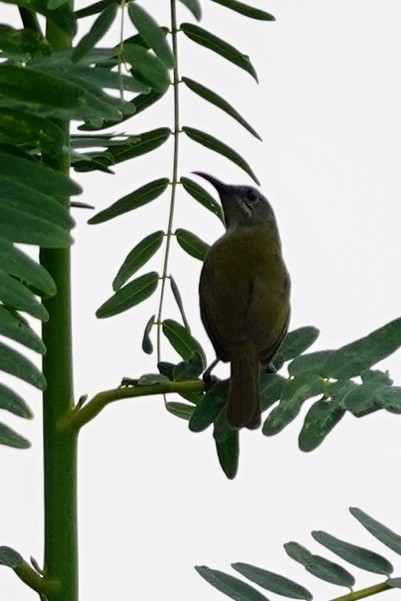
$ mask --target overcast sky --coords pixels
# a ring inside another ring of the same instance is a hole
[[[252,4],[275,14],[275,24],[251,21],[207,0],[202,0],[204,15],[201,25],[249,54],[260,78],[259,86],[244,72],[180,35],[180,71],[223,95],[249,120],[263,138],[263,144],[215,108],[183,89],[181,96],[181,123],[208,131],[234,147],[250,162],[275,210],[281,232],[284,254],[292,280],[292,329],[310,324],[322,332],[313,349],[337,348],[400,316],[401,194],[400,148],[401,140],[400,32],[401,6],[397,0],[301,0],[254,0]],[[81,433],[79,477],[81,600],[153,601],[157,599],[203,601],[223,600],[223,596],[202,580],[192,568],[198,564],[229,571],[230,562],[247,562],[278,572],[305,584],[319,599],[331,599],[347,591],[316,580],[286,556],[282,546],[291,539],[334,560],[310,539],[310,531],[318,528],[383,553],[396,564],[395,575],[401,575],[401,561],[367,534],[348,513],[348,506],[358,506],[401,533],[399,476],[401,416],[381,412],[358,420],[348,414],[316,451],[306,455],[296,447],[302,416],[277,437],[267,438],[258,431],[241,433],[240,469],[235,481],[227,481],[218,464],[211,431],[193,435],[185,423],[165,412],[161,398],[153,397],[114,403]],[[111,282],[128,251],[146,234],[167,226],[168,194],[136,212],[99,226],[86,225],[87,213],[78,212],[73,253],[75,361],[76,396],[115,387],[123,377],[155,371],[155,356],[145,356],[140,349],[143,326],[157,308],[157,294],[132,311],[108,320],[97,321],[94,310],[111,295]],[[40,397],[35,392],[18,384],[35,412],[35,421],[24,423],[7,416],[7,422],[31,439],[33,446],[26,452],[1,447],[0,542],[42,562],[42,506]],[[102,208],[152,179],[172,175],[172,140],[160,150],[117,168],[115,176],[100,174],[79,175],[78,181],[86,188],[82,200]],[[194,334],[204,343],[210,361],[214,354],[200,323],[197,294],[200,264],[174,245],[170,269],[182,291]],[[180,176],[201,169],[231,183],[251,184],[247,175],[225,159],[180,136]],[[180,191],[174,224],[191,229],[210,243],[222,234],[222,224],[188,196]],[[172,123],[172,95],[123,126],[132,135]],[[35,597],[9,570],[0,569],[0,589],[5,600],[29,601]],[[380,366],[401,384],[400,351]],[[358,588],[379,582],[380,578],[353,568]],[[142,6],[160,10],[158,21],[168,24],[168,2],[160,0]],[[179,318],[174,304],[168,300],[163,316]],[[179,3],[179,21],[192,21],[190,13]],[[162,271],[161,253],[150,263],[150,268]],[[164,357],[177,360],[166,343]],[[400,593],[385,593],[389,601]],[[5,14],[14,14],[12,7],[6,6]]]

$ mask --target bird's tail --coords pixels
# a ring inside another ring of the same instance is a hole
[[[228,403],[227,410],[227,420],[229,425],[234,428],[246,427],[250,429],[255,429],[259,427],[261,422],[260,399],[260,386],[259,382],[260,372],[259,360],[256,358],[242,358],[231,360],[231,372]]]

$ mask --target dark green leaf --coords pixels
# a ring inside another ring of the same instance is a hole
[[[237,601],[267,601],[266,597],[248,584],[239,579],[218,570],[211,569],[206,566],[195,566],[195,568],[200,575],[210,584],[227,596]]]
[[[19,353],[13,349],[2,343],[0,343],[0,370],[15,376],[29,383],[40,390],[44,390],[46,387],[46,380],[42,373],[38,370],[34,364]]]
[[[199,0],[180,0],[190,11],[197,20],[198,21],[200,21],[202,17],[202,13],[201,6],[199,2]]]
[[[164,235],[164,231],[157,231],[144,238],[142,241],[137,244],[127,256],[113,281],[113,290],[117,290],[135,273],[144,265],[147,263],[160,247],[162,243]]]
[[[313,450],[322,443],[324,439],[341,419],[345,413],[345,409],[337,403],[333,401],[328,401],[324,398],[315,402],[310,408],[306,416],[299,438],[299,448],[303,451],[308,452]]]
[[[69,35],[74,35],[76,31],[76,26],[74,14],[69,4],[64,4],[56,9],[50,9],[47,0],[3,0],[4,2],[22,7],[42,14],[54,23],[62,30]]]
[[[182,129],[191,139],[204,146],[224,156],[233,162],[241,168],[259,185],[260,183],[247,162],[234,150],[216,138],[204,132],[194,128],[184,126]]]
[[[169,178],[160,178],[162,179],[155,180],[141,187],[118,200],[109,207],[92,217],[88,222],[90,224],[97,224],[114,218],[125,213],[136,209],[146,204],[159,197],[166,189],[169,183]],[[157,232],[158,237],[161,232]],[[128,260],[129,254],[126,260]]]
[[[149,93],[144,93],[137,96],[128,102],[133,106],[133,113],[138,114],[149,107],[162,98],[163,94],[160,94],[153,91]],[[97,131],[95,130],[112,127],[120,123],[130,117],[126,116],[116,121],[109,121],[105,120],[100,126],[97,126],[92,124],[86,123],[78,127],[82,131]]]
[[[49,105],[53,107],[68,108],[78,107],[85,103],[85,91],[75,84],[64,80],[61,78],[35,71],[27,67],[19,67],[12,65],[4,64],[0,66],[0,93],[5,96],[16,100],[26,102],[30,104]]]
[[[175,233],[179,244],[187,253],[198,260],[203,261],[207,252],[210,246],[194,234],[184,229],[178,228]]]
[[[114,316],[131,308],[142,302],[151,296],[155,291],[157,287],[159,279],[159,274],[153,271],[135,279],[119,290],[110,298],[97,310],[96,315],[99,318],[104,318]]]
[[[149,385],[162,384],[169,382],[168,378],[162,374],[155,374],[151,373],[149,374],[145,374],[140,377],[138,381],[138,385],[147,386]]]
[[[25,213],[19,209],[5,206],[4,200],[0,216],[0,235],[15,242],[38,245],[45,248],[61,248],[71,245],[72,239],[68,231],[42,218],[30,213]],[[1,182],[2,178],[0,176],[0,197],[1,195]]]
[[[117,13],[117,4],[110,4],[104,8],[93,24],[88,33],[82,38],[74,49],[72,55],[72,62],[77,62],[93,48],[105,35],[113,23]]]
[[[189,360],[178,363],[174,368],[173,377],[174,381],[178,381],[193,380],[199,377],[203,370],[203,361],[201,356],[199,352],[194,352]]]
[[[361,378],[364,383],[370,382],[370,383],[374,382],[390,386],[393,384],[393,380],[389,377],[389,373],[378,370],[367,369],[361,372]]]
[[[46,40],[41,37],[40,33],[30,29],[17,30],[4,24],[0,24],[0,49],[12,54],[24,54],[29,53],[33,54],[41,52],[46,55],[50,50],[50,46]]]
[[[228,479],[234,479],[238,471],[239,455],[239,431],[233,431],[225,440],[216,440],[215,438],[216,449],[220,465],[225,474]]]
[[[231,438],[234,430],[228,423],[227,418],[227,406],[224,406],[219,413],[215,421],[214,420],[213,436],[216,442],[224,442]]]
[[[149,320],[146,325],[143,337],[142,344],[142,348],[144,352],[148,354],[152,354],[153,350],[153,346],[152,342],[150,338],[150,332],[155,322],[155,315],[153,315]]]
[[[382,574],[388,576],[393,572],[393,567],[387,559],[376,553],[367,549],[343,541],[323,531],[313,531],[312,535],[315,540],[348,562],[362,569],[375,573]]]
[[[256,72],[248,56],[243,54],[234,47],[220,38],[212,34],[206,30],[196,25],[188,23],[181,24],[181,29],[189,39],[217,53],[227,60],[233,63],[246,71],[253,76],[256,81],[258,81]]]
[[[180,182],[188,193],[205,207],[213,213],[224,223],[224,219],[223,212],[221,207],[218,203],[204,188],[194,181],[190,179],[185,177],[181,177]]]
[[[176,302],[180,312],[183,322],[184,325],[187,330],[190,331],[190,327],[186,317],[183,303],[179,289],[172,275],[169,276],[170,282],[170,283],[174,298]]]
[[[324,382],[320,377],[313,373],[304,373],[290,380],[286,380],[282,385],[280,404],[272,410],[264,422],[262,431],[264,435],[270,436],[278,433],[288,425],[292,421],[293,421],[300,411],[303,403],[308,399],[324,392]]]
[[[251,18],[259,20],[270,21],[275,21],[274,16],[260,9],[249,6],[236,0],[211,0],[230,9]]]
[[[379,388],[376,392],[375,397],[376,404],[388,411],[393,413],[400,414],[401,412],[401,387],[399,386],[387,387],[389,386],[384,386]]]
[[[191,417],[194,410],[193,406],[184,403],[172,401],[166,403],[166,407],[168,411],[177,417],[189,421]]]
[[[19,249],[13,245],[7,240],[0,238],[0,254],[2,262],[7,268],[7,272],[27,282],[46,296],[53,296],[56,292],[56,287],[53,279],[43,266],[37,263]]]
[[[33,415],[30,409],[23,399],[16,393],[5,385],[0,384],[0,409],[8,411],[20,417],[28,419],[32,419]]]
[[[312,594],[302,586],[291,580],[278,574],[268,571],[246,563],[232,563],[232,567],[242,575],[263,588],[279,595],[297,599],[312,600]]]
[[[130,2],[128,6],[128,13],[131,20],[141,36],[145,41],[149,47],[153,49],[155,53],[164,63],[168,67],[173,69],[175,62],[174,56],[167,42],[165,34],[151,15],[135,2]]]
[[[22,557],[18,552],[11,548],[3,545],[0,549],[0,565],[2,565],[15,569],[19,567],[25,563]]]
[[[401,555],[401,536],[397,534],[358,508],[354,507],[350,507],[349,509],[352,515],[377,539],[395,552]]]
[[[45,152],[51,156],[58,156],[61,152],[64,139],[64,134],[61,128],[51,120],[36,116],[28,112],[16,109],[4,108],[0,108],[0,132],[14,141],[12,143],[33,144],[39,147]]]
[[[277,370],[280,369],[286,361],[293,359],[302,353],[313,344],[318,337],[319,333],[318,329],[312,326],[305,326],[291,332],[287,333],[277,352],[274,357],[273,362]]]
[[[182,76],[182,80],[190,90],[197,94],[204,99],[221,109],[233,118],[258,139],[261,140],[259,134],[248,123],[226,100],[208,88],[191,79]]]
[[[199,432],[203,431],[211,425],[216,419],[220,412],[227,402],[228,390],[228,380],[215,383],[206,393],[198,403],[190,421],[189,429],[194,432]]]
[[[360,375],[364,369],[369,368],[396,351],[401,345],[401,318],[398,318],[371,333],[367,336],[356,341],[348,344],[339,349],[329,358],[324,366],[324,370],[327,376],[334,378],[350,378]]]
[[[380,383],[373,381],[369,381],[359,385],[354,383],[354,384],[344,396],[343,401],[343,405],[346,409],[354,414],[354,415],[359,416],[365,415],[373,410],[380,408],[380,403],[375,402],[380,394],[381,389],[390,390],[388,386],[384,386]]]
[[[174,372],[175,364],[169,362],[163,361],[159,361],[161,362],[158,362],[157,366],[161,374],[165,375],[170,381],[174,381]]]
[[[291,376],[295,376],[306,373],[317,374],[325,378],[325,371],[324,367],[327,361],[336,351],[332,350],[325,350],[323,351],[318,351],[296,357],[288,366],[288,371]]]
[[[285,550],[290,557],[304,566],[307,571],[322,580],[341,586],[351,588],[355,583],[355,579],[351,573],[346,570],[340,565],[330,561],[323,557],[311,553],[304,547],[295,542],[291,542],[284,545]]]
[[[47,166],[35,161],[0,150],[0,175],[22,183],[30,187],[33,191],[37,191],[49,196],[52,196],[57,198],[82,193],[81,187],[63,174]],[[3,183],[1,181],[1,188]]]
[[[101,0],[98,2],[96,2],[86,7],[76,11],[75,15],[77,19],[82,18],[96,14],[97,14],[104,10],[104,8],[112,4],[117,0]]]
[[[151,54],[148,49],[139,45],[129,44],[124,45],[124,57],[133,66],[133,75],[145,83],[146,83],[159,94],[164,94],[170,85],[170,81],[169,72],[164,62],[157,57]]]
[[[49,315],[45,307],[39,302],[31,291],[17,280],[3,271],[0,271],[0,299],[5,305],[13,307],[18,310],[25,311],[34,317],[46,322],[49,318]]]
[[[41,339],[17,313],[10,313],[4,306],[0,305],[0,334],[16,341],[41,354],[46,353],[46,348]]]
[[[0,444],[8,446],[15,448],[19,448],[21,449],[28,448],[31,446],[29,441],[4,424],[0,423]],[[0,561],[1,564],[1,558]]]
[[[269,408],[273,404],[280,398],[283,386],[286,380],[281,376],[277,374],[273,373],[268,373],[262,372],[260,379],[260,398],[261,410],[262,412]]]
[[[189,332],[186,328],[177,322],[171,319],[165,319],[162,328],[164,334],[178,354],[186,361],[190,360],[194,352],[198,352],[202,358],[204,367],[206,364],[206,360],[204,352],[200,344]]]
[[[122,144],[113,146],[106,151],[96,156],[96,160],[99,166],[104,167],[109,167],[147,153],[159,147],[166,142],[172,132],[169,128],[160,128],[155,130],[150,131],[131,137]],[[74,164],[75,170],[81,172],[90,171],[94,169],[91,161],[82,160]]]

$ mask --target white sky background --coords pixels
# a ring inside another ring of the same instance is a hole
[[[225,96],[263,136],[261,144],[238,124],[185,89],[181,90],[181,124],[204,129],[231,145],[250,162],[276,212],[282,237],[283,249],[293,283],[291,328],[313,324],[322,330],[314,349],[335,348],[370,332],[401,314],[400,237],[401,43],[400,31],[401,7],[397,0],[338,0],[253,0],[252,4],[275,14],[277,23],[258,23],[205,0],[202,26],[249,54],[259,76],[259,86],[244,72],[180,35],[180,71]],[[401,575],[401,560],[374,540],[348,513],[348,506],[357,506],[401,533],[399,474],[401,417],[382,412],[357,420],[348,414],[317,450],[307,455],[296,448],[302,416],[277,437],[267,438],[259,432],[241,432],[240,469],[235,481],[228,481],[219,467],[210,429],[200,435],[189,432],[186,423],[165,412],[161,397],[126,400],[109,407],[81,433],[79,476],[81,601],[108,599],[152,601],[156,599],[210,601],[224,598],[197,575],[192,566],[202,564],[229,572],[231,562],[242,561],[277,571],[306,585],[319,600],[332,598],[348,592],[313,578],[285,555],[282,545],[290,539],[335,560],[310,538],[310,530],[321,529],[384,554],[397,565],[395,575]],[[155,371],[155,356],[145,356],[140,349],[143,327],[158,306],[157,294],[132,311],[108,320],[97,321],[93,312],[111,293],[111,282],[127,253],[145,235],[166,226],[169,193],[145,207],[100,226],[86,226],[87,212],[78,211],[73,256],[76,396],[115,387],[123,377]],[[0,543],[14,547],[26,557],[42,558],[42,510],[40,396],[25,388],[37,419],[26,424],[7,416],[7,421],[34,442],[29,452],[1,448]],[[152,179],[172,175],[172,140],[158,151],[117,167],[115,177],[98,173],[77,177],[86,189],[81,199],[101,209]],[[197,289],[200,265],[174,245],[170,267],[182,291],[194,334],[206,345],[209,361],[214,355],[199,320]],[[225,159],[180,136],[180,176],[198,168],[229,182],[250,184],[248,176]],[[175,220],[176,227],[187,227],[211,243],[223,232],[219,221],[180,190]],[[124,130],[133,134],[172,124],[172,93],[160,103],[130,121]],[[0,570],[0,587],[3,599],[25,601],[37,598],[6,568]],[[163,24],[168,22],[168,2],[143,2]],[[401,384],[400,351],[381,365]],[[377,583],[381,578],[351,567],[359,588]],[[179,318],[173,302],[168,302],[163,316]],[[187,10],[179,4],[179,21],[193,20]],[[147,266],[162,271],[161,253]],[[177,359],[165,343],[165,358]],[[1,5],[6,14],[14,14],[13,8]],[[389,601],[400,593],[386,592]]]

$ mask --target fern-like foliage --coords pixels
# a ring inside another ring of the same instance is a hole
[[[356,579],[347,567],[323,556],[314,554],[301,544],[292,541],[285,544],[284,549],[289,557],[304,566],[307,571],[318,579],[349,590],[348,593],[333,597],[333,601],[352,601],[380,594],[385,591],[401,587],[401,578],[392,576],[394,569],[392,563],[385,557],[371,550],[340,539],[324,531],[312,531],[314,540],[345,562],[364,570],[385,577],[385,581],[381,580],[375,585],[362,589],[355,589]],[[195,567],[199,574],[210,584],[227,596],[238,601],[266,601],[267,597],[247,581],[269,592],[288,598],[310,601],[313,597],[312,593],[302,585],[284,576],[247,563],[233,563],[232,568],[248,581],[224,572],[203,566]],[[401,556],[401,536],[371,517],[360,509],[353,507],[349,511],[375,538],[397,554]]]

